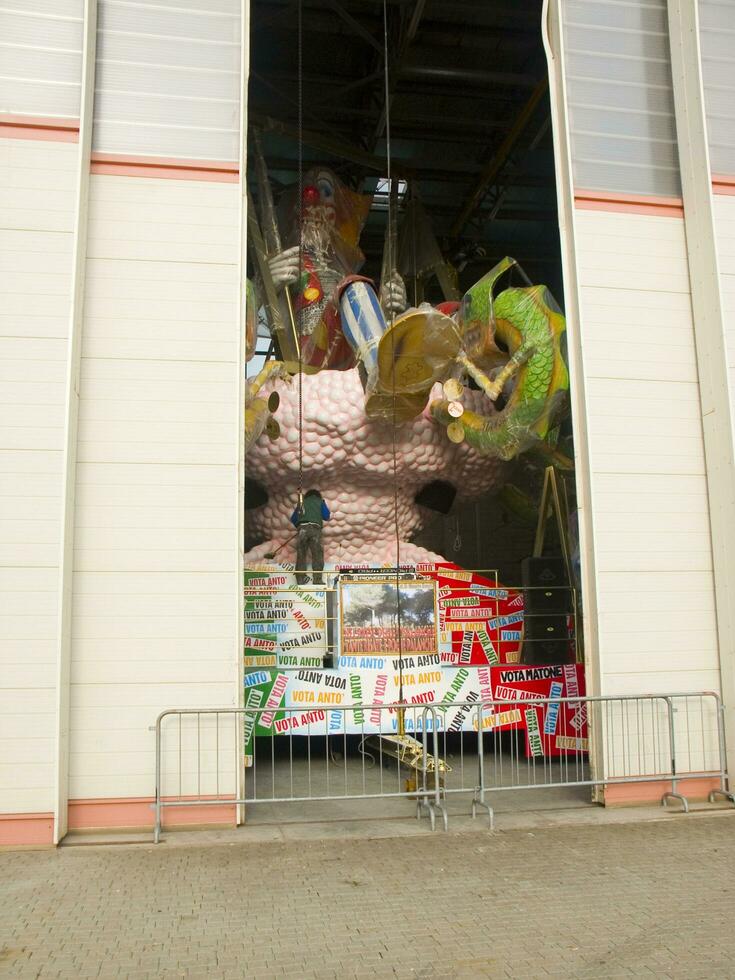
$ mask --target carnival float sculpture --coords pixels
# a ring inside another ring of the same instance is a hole
[[[263,542],[247,554],[249,560],[262,558],[283,546],[291,533],[286,519],[305,473],[310,485],[319,486],[337,518],[324,532],[327,562],[395,562],[397,523],[402,561],[441,558],[409,543],[429,514],[420,503],[422,488],[435,480],[450,484],[460,499],[470,499],[504,483],[503,470],[509,460],[530,449],[544,449],[549,434],[566,412],[569,379],[564,357],[565,320],[545,286],[529,284],[498,288],[506,274],[519,269],[515,260],[506,257],[467,291],[461,301],[407,308],[405,287],[395,268],[395,232],[389,219],[380,288],[359,273],[363,260],[358,241],[373,198],[350,190],[331,172],[322,168],[305,174],[301,195],[285,195],[278,223],[261,152],[255,154],[261,210],[260,225],[251,200],[249,229],[256,260],[258,292],[248,283],[247,357],[254,353],[258,308],[264,311],[282,358],[268,362],[246,388],[245,428],[248,475],[265,489],[268,500],[247,515],[251,534]]]

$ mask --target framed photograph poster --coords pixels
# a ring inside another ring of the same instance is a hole
[[[399,655],[399,618],[400,622],[400,653],[405,656],[421,653],[436,654],[438,650],[437,584],[435,580],[416,580],[396,582],[395,577],[388,576],[378,579],[340,582],[340,654],[346,656]]]

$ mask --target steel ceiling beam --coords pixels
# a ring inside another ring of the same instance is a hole
[[[495,221],[548,222],[557,222],[557,212],[551,209],[527,208],[518,207],[506,208],[500,206]],[[454,214],[454,209],[449,205],[442,205],[426,201],[425,205],[428,212],[433,216],[442,217]]]
[[[517,4],[481,3],[476,0],[450,0],[450,2],[436,6],[431,22],[448,32],[477,28],[487,30],[516,30],[539,34],[542,2],[521,5]],[[277,12],[286,11],[295,5],[294,0],[258,0],[257,6]],[[359,4],[351,0],[350,7],[362,7],[368,16],[379,16],[384,0],[360,0]],[[303,7],[304,13],[311,12],[317,13],[325,8],[323,0],[305,0]],[[394,8],[408,8],[414,6],[416,0],[386,0],[388,6]],[[487,23],[488,16],[492,23]]]
[[[449,25],[430,20],[424,15],[421,22],[422,44],[439,51],[445,51],[450,48],[458,52],[481,49],[486,51],[489,45],[501,43],[504,51],[538,45],[538,28],[536,24],[532,30],[506,27],[485,27],[474,24],[470,33],[448,29]],[[317,34],[323,38],[324,33],[333,29],[334,20],[327,7],[319,10],[310,10],[302,23],[303,36]],[[377,41],[382,33],[382,16],[364,15],[359,22]],[[269,15],[272,20],[279,19],[278,30],[282,32],[292,34],[297,32],[297,18],[284,18],[281,10]],[[267,28],[270,24],[257,22],[256,29]]]
[[[350,92],[352,92],[369,85],[382,75],[382,71],[375,71],[361,78],[355,80],[330,93],[326,98],[315,102],[311,102],[312,109],[324,106],[334,106],[334,102]]]
[[[250,116],[251,122],[266,132],[273,132],[287,136],[297,142],[300,136],[303,143],[322,152],[348,160],[370,170],[382,174],[385,169],[385,159],[374,155],[348,142],[309,130],[299,131],[298,127],[270,116],[260,114],[256,111],[251,111]],[[396,167],[396,176],[410,176],[405,168],[400,174]],[[410,177],[415,175],[411,170]]]
[[[428,163],[412,158],[406,161],[398,161],[399,168],[404,169],[403,162],[415,178],[424,181],[440,183],[465,183],[469,176],[479,175],[483,169],[480,164],[469,162],[444,161],[438,166],[431,162]],[[294,174],[298,169],[298,159],[284,156],[277,157],[269,153],[268,160],[272,169]],[[541,176],[521,174],[514,177],[513,187],[536,188],[549,186],[549,179]],[[251,109],[251,115],[258,119],[264,118],[263,114]],[[322,148],[310,147],[320,152],[325,152]]]
[[[332,104],[348,92],[364,88],[383,76],[382,68],[353,81],[346,82],[346,76],[330,75],[303,74],[304,87],[311,86],[316,90],[309,93],[309,98],[316,94],[317,98],[310,102],[312,108],[323,105]],[[415,78],[413,86],[406,85],[409,80],[407,73],[403,72],[397,82],[397,94],[413,96],[423,99],[432,96],[465,103],[469,100],[481,101],[483,93],[479,88],[486,88],[488,83],[475,87],[472,91],[458,87],[449,87],[440,84],[432,85],[430,80]],[[518,93],[509,91],[513,86],[496,83],[504,90],[494,92],[493,101],[498,104],[516,106],[518,101]],[[269,72],[269,77],[280,83],[297,83],[298,77],[294,72]],[[325,88],[330,88],[329,93],[320,98]]]
[[[485,221],[493,221],[503,206],[503,201],[509,193],[515,186],[515,182],[519,171],[522,167],[522,158],[535,149],[551,126],[551,119],[548,115],[543,121],[530,145],[529,145],[516,166],[510,165],[501,186],[495,188],[495,198],[488,212],[482,216]]]
[[[436,5],[432,20],[448,31],[462,31],[471,30],[476,27],[482,29],[502,29],[519,28],[523,30],[535,29],[537,37],[540,33],[542,4],[540,0],[536,3],[518,3],[502,5],[495,0],[491,3],[483,3],[476,0],[451,0],[451,2]]]
[[[272,7],[268,13],[261,13],[253,17],[251,24],[251,30],[255,31],[267,28],[282,18],[288,13],[296,13],[298,0],[288,0],[285,4],[280,6]],[[259,4],[260,7],[265,6],[262,1]],[[272,5],[268,4],[269,8]]]
[[[271,91],[277,98],[298,110],[298,100],[290,95],[258,72],[251,68],[250,74],[250,78],[254,80],[259,84]],[[340,135],[325,121],[323,117],[316,113],[311,105],[304,109],[304,115],[318,125],[322,126],[330,132],[338,139]]]
[[[412,65],[403,67],[402,76],[418,80],[426,79],[431,80],[456,81],[476,85],[489,85],[494,84],[522,88],[533,88],[536,83],[536,78],[532,75],[523,73],[501,72],[470,68],[450,68],[431,65]]]
[[[485,118],[479,120],[475,117],[436,113],[432,115],[426,115],[407,111],[402,108],[399,113],[392,113],[391,118],[392,125],[409,127],[417,126],[426,134],[428,126],[433,128],[439,125],[446,127],[452,125],[460,129],[470,130],[476,133],[485,131],[490,132],[500,129],[504,131],[509,127],[507,119],[495,118],[491,119]],[[374,118],[375,110],[346,106],[340,106],[324,103],[324,111],[333,117],[343,116],[350,118]]]
[[[387,95],[372,137],[372,143],[373,149],[385,130],[388,113],[392,105],[396,89],[401,72],[403,60],[416,35],[426,4],[426,0],[417,0],[407,26],[400,39],[397,53],[394,59],[389,63],[389,82]]]
[[[336,0],[324,0],[324,3],[331,9],[350,27],[353,32],[381,54],[383,53],[383,47],[381,43],[358,21]]]
[[[502,143],[488,164],[482,172],[479,180],[465,201],[452,226],[450,234],[454,237],[458,237],[470,217],[479,206],[489,187],[504,164],[518,139],[529,122],[540,101],[547,91],[548,87],[548,78],[544,77],[536,86]]]
[[[538,26],[534,25],[533,29],[523,29],[504,27],[489,27],[478,25],[472,25],[470,30],[461,33],[447,29],[448,25],[425,20],[422,26],[422,51],[425,45],[436,50],[445,50],[450,46],[457,54],[468,49],[480,49],[487,51],[489,45],[500,41],[504,50],[520,47],[538,46]]]

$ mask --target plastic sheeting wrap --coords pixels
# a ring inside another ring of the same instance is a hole
[[[329,170],[313,169],[304,176],[300,205],[297,188],[285,195],[279,207],[280,226],[285,249],[301,246],[300,278],[289,288],[295,322],[301,347],[301,358],[305,365],[317,368],[345,369],[354,366],[354,355],[342,334],[338,304],[338,294],[341,287],[358,273],[364,263],[364,256],[357,244],[372,202],[372,195],[363,195],[350,190]]]
[[[246,381],[245,394],[244,432],[245,451],[266,431],[272,442],[280,436],[280,427],[273,415],[280,403],[280,395],[274,390],[266,397],[259,394],[266,383],[275,381],[284,375],[282,362],[268,361],[257,376]]]
[[[464,410],[459,420],[446,399],[434,401],[431,407],[432,416],[445,426],[461,426],[461,434],[469,445],[482,454],[510,459],[544,439],[566,407],[569,382],[563,347],[565,320],[546,286],[510,287],[493,299],[493,289],[499,275],[512,266],[506,263],[504,268],[496,267],[464,296],[461,314],[470,319],[463,323],[465,344],[473,352],[474,360],[464,354],[465,369],[494,402],[513,379],[512,390],[502,411],[487,416]],[[497,359],[497,338],[507,350],[503,365],[486,374],[477,364]]]
[[[460,332],[454,320],[426,303],[402,313],[382,336],[378,344],[365,344],[365,354],[372,359],[366,363],[366,414],[371,418],[381,418],[388,421],[404,422],[419,415],[426,406],[432,387],[450,375],[461,346]]]
[[[472,286],[463,296],[458,316],[462,331],[464,351],[470,358],[481,366],[491,366],[504,360],[503,354],[495,344],[495,321],[493,301],[497,283],[501,276],[517,265],[514,259],[506,257]]]
[[[258,270],[258,297],[285,360],[293,366],[301,359],[303,370],[309,372],[326,368],[342,370],[354,367],[355,357],[341,330],[338,294],[345,283],[356,277],[365,260],[358,243],[373,197],[353,192],[328,170],[314,169],[305,174],[300,198],[296,187],[283,196],[277,211],[261,203],[262,221],[259,235],[250,238],[254,263]],[[266,189],[267,175],[259,173],[259,181]],[[260,191],[268,206],[268,191]],[[284,287],[282,283],[292,278],[297,280]],[[277,279],[287,269],[288,279]]]
[[[413,196],[407,204],[399,238],[397,267],[402,276],[409,278],[415,278],[435,270],[446,263],[440,250],[433,232],[430,220],[420,200]]]
[[[291,353],[285,354],[286,370],[313,373],[323,369],[344,370],[360,363],[367,417],[397,424],[416,418],[425,410],[434,384],[471,377],[488,398],[487,415],[467,410],[459,398],[437,400],[431,404],[431,415],[446,428],[452,441],[464,441],[482,455],[509,459],[545,438],[565,407],[568,377],[563,351],[564,317],[545,286],[513,286],[498,292],[498,283],[506,273],[517,271],[528,284],[514,259],[507,256],[465,293],[455,318],[425,303],[407,310],[388,325],[372,284],[358,274],[364,258],[357,243],[373,197],[352,192],[328,169],[309,170],[300,189],[294,189],[281,200],[278,227],[272,205],[264,217],[263,234],[256,229],[255,256],[264,286],[262,293],[271,324],[279,324],[279,342],[288,340]],[[413,271],[436,264],[442,256],[430,248],[414,257]],[[248,316],[248,357],[255,325]],[[508,402],[499,412],[493,405],[502,394]],[[291,283],[278,294],[277,285]]]

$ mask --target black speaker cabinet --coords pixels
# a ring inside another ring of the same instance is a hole
[[[522,583],[524,592],[524,606],[526,613],[538,614],[569,613],[574,612],[572,591],[569,586],[564,560],[560,557],[552,556],[550,557],[530,557],[523,560],[521,564]]]
[[[564,664],[570,662],[572,656],[567,617],[563,615],[539,615],[526,612],[524,616],[524,635],[521,662],[525,664]]]

